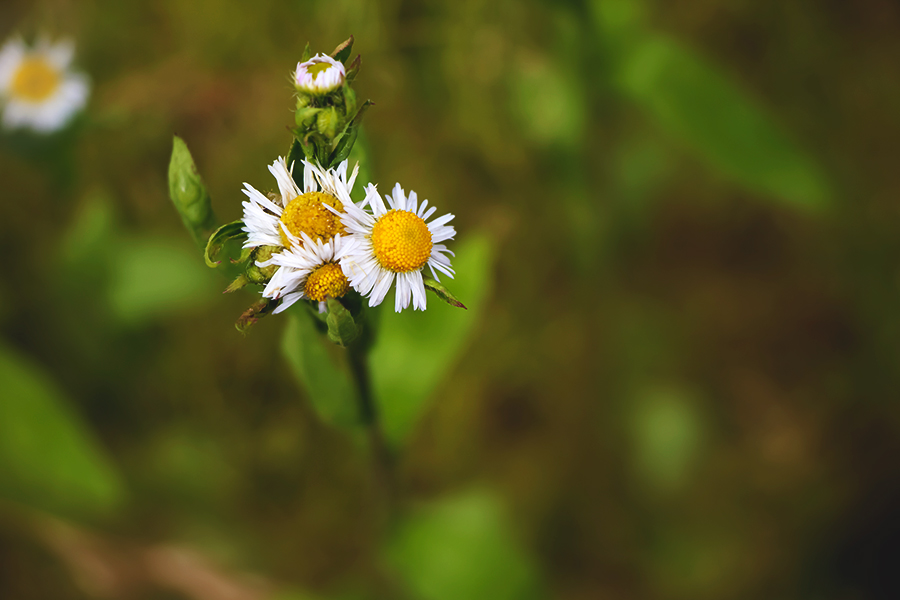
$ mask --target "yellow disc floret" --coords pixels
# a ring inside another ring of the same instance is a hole
[[[314,81],[317,78],[319,74],[327,70],[333,66],[330,63],[323,61],[319,62],[315,62],[307,67],[307,71]]]
[[[301,232],[305,232],[313,241],[320,239],[326,241],[338,234],[346,232],[338,216],[326,208],[326,204],[330,206],[339,212],[343,211],[343,206],[340,200],[324,192],[308,192],[292,200],[285,209],[280,220],[291,233],[299,238]],[[291,242],[279,226],[279,231],[284,247],[291,247]]]
[[[307,276],[304,291],[306,296],[312,300],[319,302],[324,301],[327,297],[336,298],[342,297],[349,289],[349,283],[338,264],[334,263],[326,263],[315,270]]]
[[[396,273],[403,273],[421,269],[426,263],[431,254],[432,246],[432,235],[424,220],[410,211],[394,209],[388,212],[377,220],[373,228],[371,238],[375,255],[382,267]]]
[[[45,100],[55,92],[60,82],[60,72],[54,67],[41,58],[25,58],[14,75],[11,86],[12,96],[18,99],[33,102],[39,102]]]

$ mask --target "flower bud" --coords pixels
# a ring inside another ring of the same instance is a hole
[[[209,234],[215,227],[215,219],[213,214],[209,195],[198,172],[189,150],[182,139],[175,135],[168,174],[170,198],[178,211],[185,225],[197,243],[202,247],[206,245]]]
[[[325,95],[341,87],[344,83],[346,74],[344,64],[326,55],[318,54],[311,59],[298,65],[294,75],[295,86],[299,92],[314,95]]]

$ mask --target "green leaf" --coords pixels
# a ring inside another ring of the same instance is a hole
[[[300,141],[294,137],[289,151],[286,163],[289,170],[292,174],[292,178],[301,190],[304,189],[303,175],[304,171],[302,161],[307,158]]]
[[[354,42],[354,38],[351,34],[349,38],[337,46],[331,54],[331,57],[340,62],[344,63],[350,55],[352,50],[352,46]]]
[[[215,259],[228,241],[238,239],[244,239],[248,236],[243,229],[244,225],[243,220],[239,220],[220,226],[208,239],[205,249],[204,256],[207,266],[214,268],[218,267],[220,262]],[[242,250],[240,258],[234,262],[242,262],[248,258],[251,249],[245,249],[246,252]]]
[[[328,311],[326,319],[326,323],[328,328],[328,338],[335,343],[343,347],[347,347],[358,338],[361,332],[360,326],[358,326],[350,312],[337,300],[332,298],[328,298],[327,303]]]
[[[692,394],[687,390],[675,387],[651,387],[640,390],[633,403],[633,413],[630,418],[634,448],[635,470],[644,482],[654,487],[658,491],[676,491],[685,485],[700,455],[704,435],[704,425]]]
[[[282,339],[282,351],[299,382],[307,391],[313,408],[324,422],[334,425],[349,426],[359,424],[359,419],[355,391],[345,365],[339,363],[331,351],[343,352],[325,341],[314,325],[313,319],[304,303],[299,303],[287,311],[288,319]]]
[[[312,55],[310,45],[307,41],[307,43],[304,49],[301,59],[300,63],[308,61],[311,57]]]
[[[347,125],[342,135],[337,138],[337,143],[334,150],[329,158],[328,164],[332,166],[336,165],[348,157],[350,154],[357,137],[363,116],[370,106],[375,104],[370,100],[366,100],[356,113],[353,118]]]
[[[192,157],[184,141],[177,136],[173,138],[173,148],[168,173],[169,193],[172,201],[179,213],[184,224],[198,245],[202,248],[206,243],[208,237],[215,227],[215,219],[211,206],[210,197],[197,169]]]
[[[452,306],[459,308],[466,309],[466,306],[461,302],[444,286],[430,276],[423,276],[424,288],[433,292],[442,300]]]
[[[37,508],[73,516],[101,515],[115,509],[122,501],[124,493],[121,482],[112,465],[86,426],[71,409],[66,398],[52,383],[48,374],[4,345],[0,344],[0,387],[3,391],[0,403],[0,495]]]
[[[388,544],[387,561],[418,600],[524,600],[544,597],[542,586],[532,562],[514,541],[501,506],[493,496],[480,492],[471,492],[447,499],[414,512],[400,526]]]
[[[110,307],[114,315],[122,322],[137,323],[165,314],[201,306],[217,296],[218,279],[197,260],[193,251],[181,244],[164,238],[133,238],[124,241],[113,257],[109,294]]]
[[[358,74],[361,66],[361,56],[357,55],[355,58],[347,68],[345,78],[346,83],[352,83]],[[349,86],[345,86],[345,90],[350,89]]]
[[[666,131],[683,140],[723,174],[747,188],[776,198],[788,205],[806,209],[819,209],[829,204],[831,193],[827,179],[812,159],[798,149],[764,111],[760,108],[718,68],[675,41],[653,36],[639,36],[628,43],[621,45],[615,53],[619,60],[617,82],[621,90],[649,112]]]
[[[407,310],[399,314],[392,311],[393,301],[389,295],[381,312],[380,329],[370,356],[373,386],[386,436],[393,444],[398,445],[409,435],[437,387],[447,376],[479,323],[490,289],[494,250],[489,237],[483,234],[469,237],[453,249],[458,253],[453,262],[458,275],[453,284],[459,295],[467,299],[469,310],[462,311],[441,302],[430,301],[425,311]]]

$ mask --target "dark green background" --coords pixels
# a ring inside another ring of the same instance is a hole
[[[206,596],[153,574],[146,553],[172,547],[192,549],[229,581],[264,581],[259,598],[586,599],[897,598],[900,347],[900,5],[887,1],[448,0],[412,1],[157,0],[152,2],[7,1],[0,5],[0,37],[45,31],[77,40],[77,62],[94,83],[89,106],[71,129],[46,140],[7,131],[0,138],[0,597],[13,599],[126,598],[227,598],[207,586]],[[266,166],[289,149],[292,100],[289,76],[307,43],[325,53],[352,32],[363,59],[356,93],[377,102],[364,119],[367,168],[384,193],[397,181],[456,217],[457,248],[469,248],[456,286],[471,309],[461,318],[429,296],[431,352],[411,351],[417,321],[396,322],[373,370],[383,390],[411,387],[429,400],[419,415],[382,397],[390,431],[403,431],[398,471],[404,512],[385,525],[364,447],[354,435],[321,422],[281,350],[289,316],[267,317],[244,339],[231,326],[254,296],[219,294],[226,282],[204,266],[167,197],[166,173],[173,132],[188,142],[222,222],[240,218],[241,184],[274,188]],[[437,334],[468,324],[443,350]],[[97,552],[108,579],[85,566]]]

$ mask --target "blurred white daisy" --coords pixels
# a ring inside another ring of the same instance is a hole
[[[340,219],[325,206],[340,212],[353,203],[350,196],[358,171],[358,164],[347,178],[347,160],[343,161],[338,167],[326,170],[304,160],[303,191],[296,184],[282,156],[268,167],[278,184],[279,194],[270,199],[245,182],[243,192],[249,199],[243,203],[243,230],[249,235],[243,247],[272,246],[288,248],[302,244],[301,237],[304,233],[313,240],[328,240],[345,231]]]
[[[261,295],[266,298],[282,299],[281,303],[273,312],[279,313],[301,299],[309,299],[319,303],[319,311],[324,312],[327,298],[341,298],[350,289],[350,285],[339,264],[340,258],[355,245],[354,241],[337,235],[333,238],[324,242],[320,239],[312,240],[306,233],[302,233],[299,240],[295,239],[290,248],[274,255],[268,261],[256,263],[261,267],[275,265],[279,266]]]
[[[455,216],[446,214],[428,223],[427,219],[436,211],[435,207],[427,208],[427,199],[418,206],[416,193],[411,191],[408,198],[398,183],[394,187],[392,196],[385,196],[390,208],[386,207],[375,186],[370,184],[366,189],[366,198],[359,206],[345,203],[342,222],[356,244],[342,253],[341,266],[352,287],[364,296],[369,295],[369,306],[376,306],[383,301],[395,278],[397,282],[395,294],[395,311],[399,312],[409,306],[411,300],[414,309],[424,310],[426,306],[425,288],[421,271],[426,264],[437,280],[437,270],[453,278],[454,271],[446,254],[453,254],[441,242],[454,238],[455,229],[447,224]],[[371,214],[364,209],[367,203],[371,208]]]
[[[48,133],[62,128],[74,114],[85,106],[89,93],[89,84],[85,75],[69,70],[75,47],[70,41],[63,41],[53,44],[43,38],[30,49],[20,38],[16,37],[8,41],[0,50],[0,96],[4,101],[2,123],[5,128],[29,127],[37,132]]]
[[[344,65],[340,62],[324,54],[319,54],[305,62],[299,63],[294,74],[295,85],[299,91],[315,95],[324,95],[343,85],[346,76]]]

